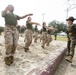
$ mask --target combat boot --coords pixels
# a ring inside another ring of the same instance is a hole
[[[8,56],[10,57],[5,57],[4,60],[5,60],[5,64],[10,66],[14,61],[14,57],[12,56]]]
[[[70,53],[67,53],[66,56],[70,56]]]
[[[25,52],[29,51],[29,48],[25,48],[24,46],[24,50]]]
[[[9,57],[5,57],[4,60],[6,65],[10,66],[11,64],[11,58]]]
[[[44,49],[44,48],[43,44],[41,47]]]
[[[71,63],[72,63],[72,56],[68,56],[64,59],[67,61]]]

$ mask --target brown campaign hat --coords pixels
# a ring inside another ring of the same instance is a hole
[[[68,17],[70,18],[66,19],[66,21],[71,20],[72,21],[76,20],[74,17]]]

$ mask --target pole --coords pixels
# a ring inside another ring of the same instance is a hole
[[[68,15],[69,11],[75,8],[76,8],[76,4],[74,4],[70,5],[69,2],[71,0],[68,0],[68,4],[69,6],[66,11],[67,11],[66,18],[68,18]],[[73,0],[73,1],[74,1],[75,0]],[[73,8],[73,6],[74,6],[74,7]]]
[[[44,14],[45,16],[44,12],[42,15],[43,17],[42,22],[44,22]]]
[[[66,18],[68,18],[68,7],[67,10]]]

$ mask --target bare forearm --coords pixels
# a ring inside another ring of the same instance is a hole
[[[49,29],[49,27],[47,26],[43,26],[47,29]]]
[[[35,22],[28,22],[31,24],[39,25],[39,23]]]
[[[19,17],[19,19],[23,19],[27,17],[28,16],[32,16],[34,14],[29,14],[25,15],[21,17]]]
[[[47,29],[51,30],[55,30],[55,28],[50,27]]]

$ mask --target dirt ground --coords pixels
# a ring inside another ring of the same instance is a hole
[[[4,37],[2,36],[0,36],[0,75],[26,75],[33,69],[43,64],[42,60],[43,61],[47,61],[49,58],[47,60],[47,57],[51,56],[49,55],[54,55],[54,54],[58,49],[63,48],[63,50],[66,46],[66,42],[58,41],[53,40],[50,44],[50,46],[46,46],[46,47],[44,50],[41,46],[41,41],[40,43],[39,39],[37,43],[32,42],[31,47],[30,45],[30,50],[28,52],[24,52],[24,47],[23,49],[24,45],[24,35],[22,38],[21,35],[18,42],[18,46],[15,54],[15,58],[14,63],[10,66],[5,65],[4,60],[5,54],[5,50]],[[67,62],[63,59],[62,63],[60,64],[55,74],[56,75],[76,75],[76,72],[75,68],[72,68],[68,62]],[[75,74],[71,74],[74,73],[75,73]],[[68,73],[69,72],[71,73]]]
[[[65,60],[65,56],[61,63],[58,67],[58,68],[55,73],[54,75],[76,75],[76,52],[75,55],[73,59],[73,61],[74,62],[70,63]]]

